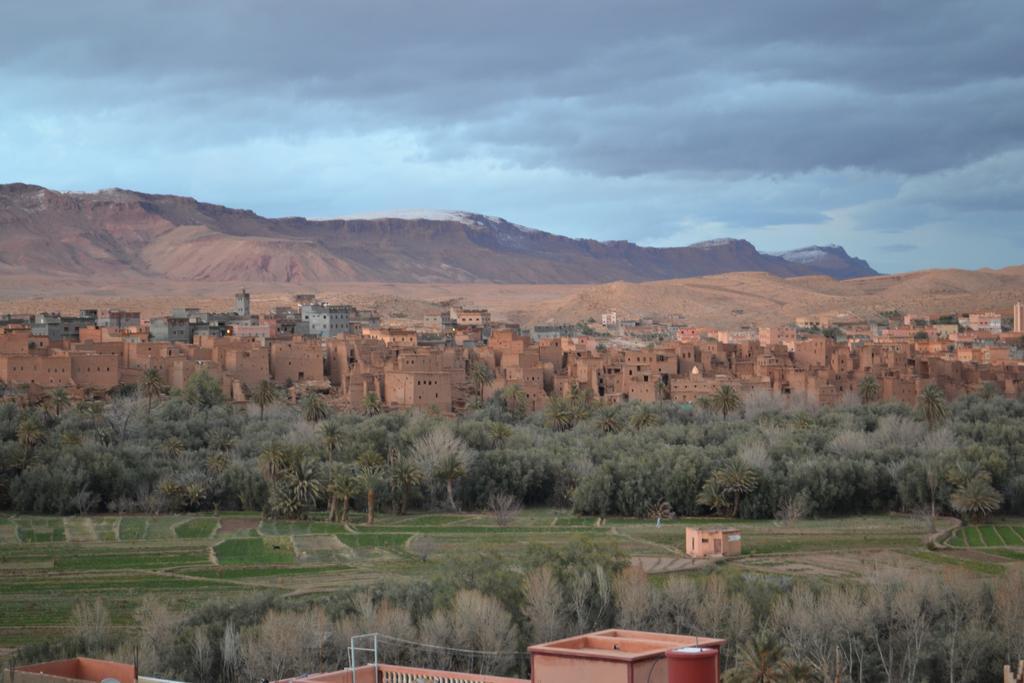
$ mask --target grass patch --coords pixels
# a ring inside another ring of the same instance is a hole
[[[348,533],[343,533],[337,534],[338,538],[346,545],[352,548],[388,548],[393,549],[405,547],[404,545],[413,534],[411,533],[398,533],[367,532],[358,534]]]
[[[1011,526],[998,526],[995,528],[1004,541],[1004,545],[1011,546],[1015,546],[1024,545],[1024,541]]]
[[[985,545],[995,547],[1002,546],[1006,544],[992,525],[986,525],[978,528],[984,541]]]
[[[62,571],[86,571],[132,569],[158,569],[184,565],[209,564],[208,552],[199,549],[191,551],[154,552],[123,550],[108,552],[82,553],[71,553],[58,556],[53,559],[55,568]]]
[[[282,537],[266,537],[262,538],[235,538],[225,540],[213,547],[219,564],[227,565],[290,564],[294,562],[294,551],[290,540]]]
[[[41,521],[27,521],[19,523],[18,528],[18,537],[21,542],[26,543],[39,543],[62,542],[66,539],[62,521],[59,519],[55,522],[51,520]]]
[[[967,545],[971,547],[982,547],[985,545],[978,527],[964,527],[963,531]]]
[[[947,544],[953,547],[961,548],[966,546],[963,529],[957,529],[949,538],[947,541]]]
[[[1024,561],[1024,551],[1004,549],[991,549],[988,553],[1011,559]]]
[[[919,551],[910,554],[914,557],[932,563],[952,566],[992,576],[997,576],[1003,574],[1005,570],[1003,567],[997,564],[961,558],[937,552]]]
[[[226,567],[202,569],[191,569],[180,573],[187,575],[201,578],[233,580],[285,576],[293,576],[331,572],[348,569],[346,565],[334,565],[330,566],[288,567]]]
[[[260,532],[269,536],[279,536],[325,534],[334,534],[345,530],[345,526],[341,524],[321,521],[297,521],[265,520],[260,525]]]
[[[175,537],[184,539],[195,538],[210,538],[219,525],[219,521],[215,518],[203,517],[191,519],[174,527]]]
[[[123,517],[120,521],[118,532],[119,539],[123,541],[145,539],[150,521],[144,517]]]

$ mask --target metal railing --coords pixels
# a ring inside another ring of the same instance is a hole
[[[379,683],[529,683],[528,680],[513,678],[434,670],[412,667],[406,667],[382,664],[378,666],[379,674]]]

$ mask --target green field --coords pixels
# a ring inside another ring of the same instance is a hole
[[[966,526],[956,530],[947,542],[953,548],[1024,548],[1024,525],[1018,520],[1003,520],[998,523],[975,526]]]
[[[1007,563],[1024,562],[1024,520],[1000,520],[996,525],[959,529],[948,542],[954,549],[938,553],[926,551],[927,523],[916,517],[892,515],[799,521],[787,526],[774,521],[734,521],[704,518],[667,520],[659,529],[651,520],[581,518],[561,510],[533,509],[522,511],[509,526],[500,526],[487,514],[379,515],[376,525],[366,526],[364,516],[354,513],[349,524],[306,521],[262,520],[256,515],[106,515],[79,517],[0,516],[0,636],[0,648],[17,646],[62,634],[76,601],[103,597],[117,625],[128,628],[143,596],[153,595],[182,610],[213,599],[267,592],[284,595],[332,592],[346,586],[429,577],[448,570],[453,560],[479,555],[515,566],[527,564],[539,546],[559,547],[578,539],[588,539],[618,550],[657,571],[725,571],[743,574],[802,574],[856,578],[883,565],[907,565],[933,571],[947,571],[951,566],[980,575],[999,574]],[[681,554],[686,525],[733,524],[743,536],[744,555],[720,567],[689,562]],[[979,559],[975,548],[996,548]]]

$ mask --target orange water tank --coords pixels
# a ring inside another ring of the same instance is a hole
[[[674,649],[666,653],[668,668],[668,683],[719,683],[719,653],[718,648],[693,646]]]

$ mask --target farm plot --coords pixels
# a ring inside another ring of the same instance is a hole
[[[987,548],[1024,547],[1024,524],[1013,521],[1007,521],[1001,523],[962,527],[954,532],[947,542],[949,546],[956,548]]]

